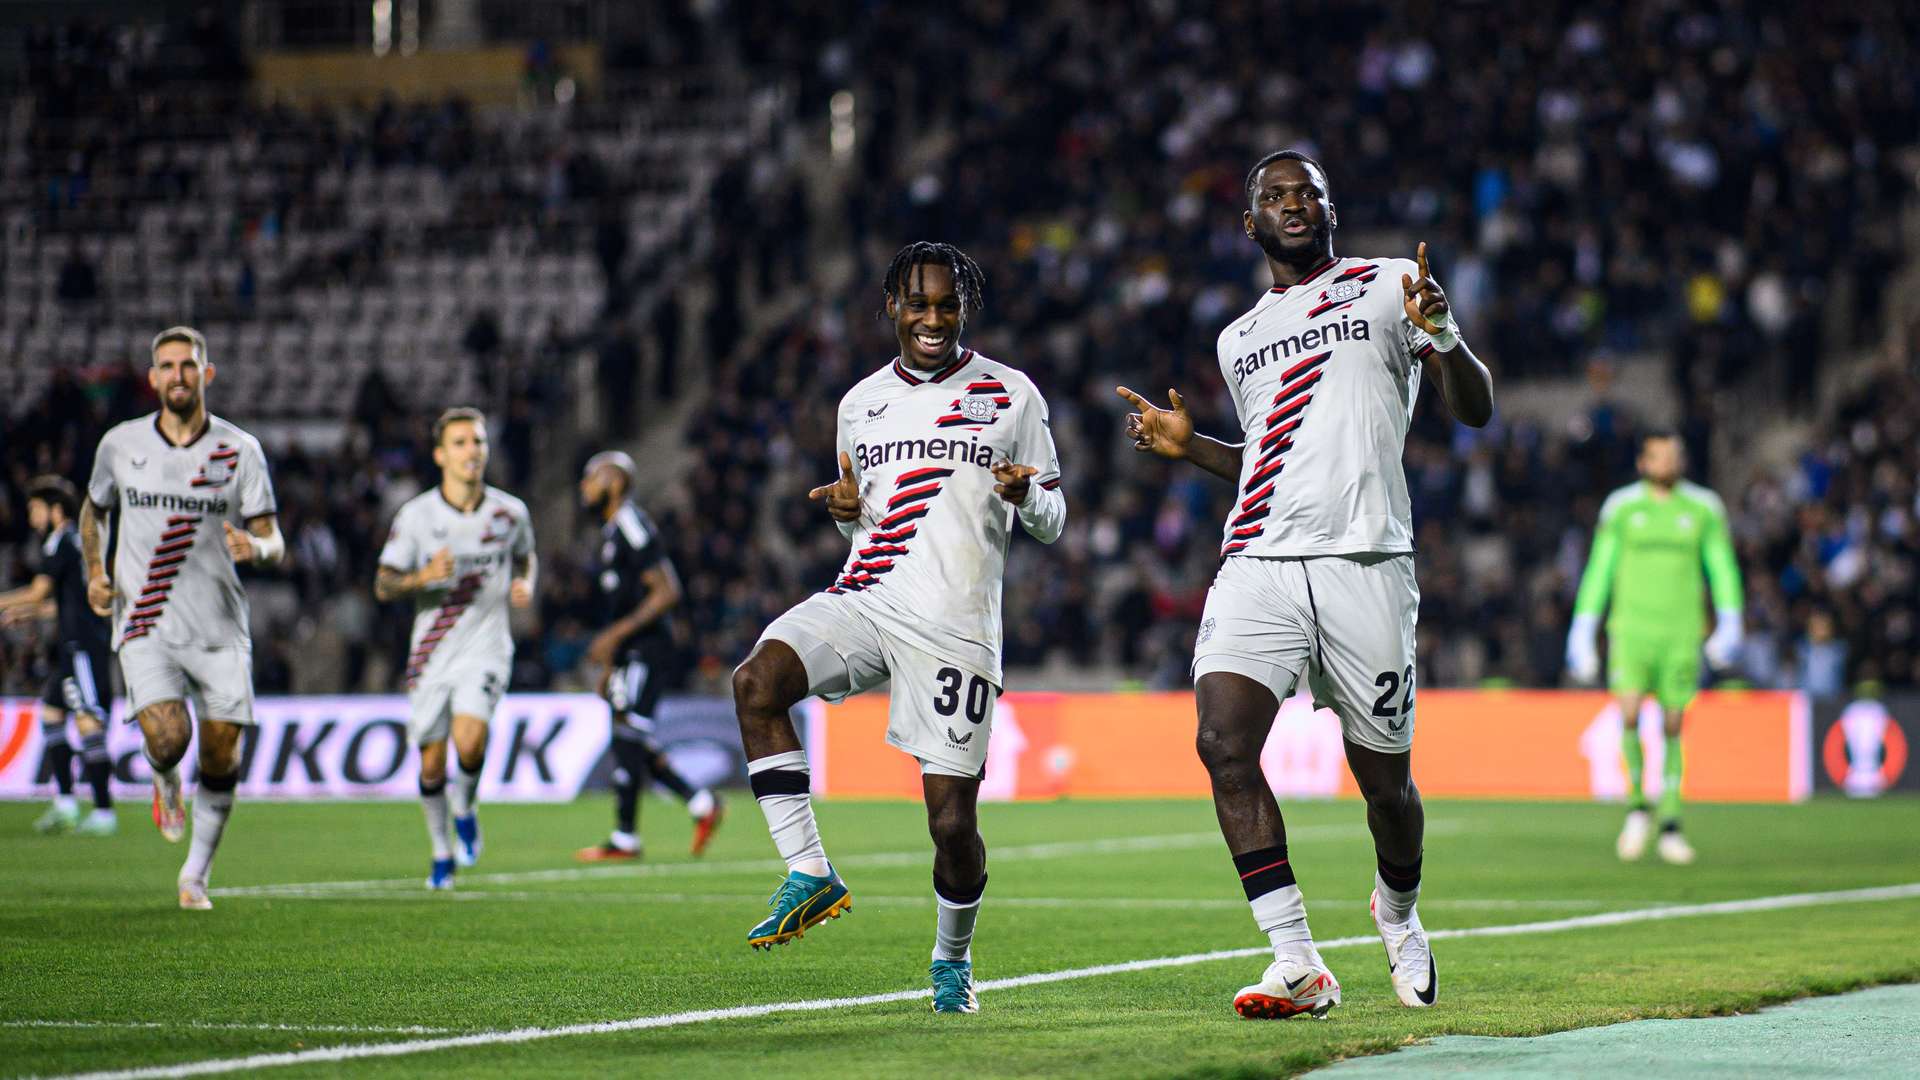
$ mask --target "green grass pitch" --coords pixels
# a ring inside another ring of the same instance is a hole
[[[853,891],[853,912],[770,954],[750,951],[744,938],[780,877],[757,808],[738,792],[707,859],[687,859],[688,822],[676,803],[649,802],[642,825],[652,852],[643,866],[576,870],[572,849],[601,838],[610,812],[604,797],[564,806],[483,806],[487,852],[454,895],[427,895],[424,829],[417,805],[240,803],[215,868],[213,912],[178,911],[171,884],[185,849],[162,842],[139,803],[123,807],[121,835],[107,840],[33,836],[34,805],[0,807],[0,1077],[135,1068],[873,994],[924,988],[934,918],[923,810],[908,804],[824,803],[819,811],[825,841]],[[1257,956],[983,991],[979,1015],[933,1016],[922,999],[424,1050],[404,1056],[303,1060],[268,1076],[573,1075],[853,1077],[946,1076],[1275,1076],[1441,1034],[1528,1035],[1635,1018],[1718,1014],[1867,984],[1920,980],[1920,897],[1436,942],[1440,1004],[1417,1012],[1394,1001],[1378,940],[1327,951],[1346,998],[1327,1021],[1244,1022],[1231,1013],[1230,996],[1265,966]],[[1593,805],[1430,801],[1423,918],[1430,930],[1518,924],[1624,910],[1920,882],[1920,802],[1820,800],[1798,807],[1690,806],[1688,828],[1701,860],[1691,868],[1618,863],[1611,850],[1620,810]],[[981,811],[992,875],[974,944],[980,980],[1261,945],[1204,801],[996,804]],[[1292,853],[1318,940],[1370,935],[1371,849],[1356,802],[1289,804]],[[357,883],[262,891],[290,883]]]

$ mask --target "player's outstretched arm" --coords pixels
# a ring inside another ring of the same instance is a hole
[[[97,506],[90,497],[82,500],[78,526],[81,539],[83,558],[88,579],[87,595],[89,608],[100,617],[109,617],[112,613],[112,585],[102,559],[100,518],[107,512],[106,508]]]
[[[1161,409],[1125,386],[1116,387],[1116,393],[1141,411],[1128,415],[1126,431],[1137,451],[1148,452],[1173,460],[1188,460],[1201,469],[1232,482],[1237,481],[1241,467],[1244,443],[1227,443],[1195,433],[1192,419],[1178,390],[1169,389],[1170,409]]]
[[[1430,275],[1425,242],[1417,247],[1418,282],[1402,274],[1404,309],[1410,321],[1433,340],[1435,348],[1428,361],[1428,375],[1434,379],[1449,410],[1458,421],[1474,427],[1483,427],[1491,420],[1493,409],[1493,395],[1490,372],[1458,335],[1443,291]]]
[[[1066,516],[1065,497],[1058,490],[1033,483],[1032,479],[1039,471],[1035,467],[1003,461],[990,466],[996,482],[994,492],[1015,507],[1024,529],[1037,540],[1050,545],[1063,533]]]

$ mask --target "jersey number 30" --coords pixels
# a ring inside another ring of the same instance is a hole
[[[979,676],[972,676],[970,680],[957,668],[947,667],[939,670],[936,676],[940,683],[940,692],[932,702],[936,712],[943,716],[953,716],[960,705],[962,683],[966,682],[965,705],[965,718],[975,725],[985,722],[991,698],[991,686]]]

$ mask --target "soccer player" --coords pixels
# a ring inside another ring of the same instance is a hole
[[[48,475],[32,479],[27,490],[30,528],[44,537],[38,571],[26,586],[0,595],[0,624],[40,617],[51,606],[58,633],[51,647],[51,668],[40,708],[43,743],[42,771],[52,773],[58,793],[52,806],[34,825],[42,833],[71,830],[82,836],[111,836],[118,829],[110,787],[111,767],[104,734],[111,696],[110,669],[111,641],[107,622],[88,608],[84,562],[75,526],[79,498],[75,487],[63,477]],[[64,730],[70,713],[81,736],[83,771],[93,793],[94,810],[83,818],[73,793],[72,750]]]
[[[771,899],[772,912],[747,935],[755,948],[783,943],[849,906],[850,893],[826,857],[811,808],[809,767],[788,711],[809,694],[835,701],[892,680],[887,742],[918,758],[935,856],[936,939],[930,971],[935,1012],[976,1012],[970,945],[987,877],[985,846],[977,830],[976,804],[1001,677],[1001,597],[1006,548],[1014,520],[1044,544],[1059,538],[1067,515],[1045,401],[1027,375],[960,345],[966,318],[980,307],[984,279],[973,259],[945,243],[914,243],[898,252],[885,274],[883,316],[893,322],[900,355],[847,391],[837,409],[838,480],[813,490],[853,547],[835,583],[776,618],[732,678],[752,787],[790,874]]]
[[[485,419],[478,409],[458,407],[443,411],[432,426],[433,460],[442,473],[438,486],[406,502],[396,514],[377,564],[375,594],[381,602],[411,598],[416,609],[405,673],[410,703],[410,735],[420,750],[419,788],[433,857],[426,887],[436,890],[452,889],[456,865],[473,866],[483,847],[475,806],[492,715],[508,685],[514,649],[507,607],[526,608],[532,603],[537,562],[529,511],[521,500],[484,482],[490,452]],[[446,744],[451,734],[457,759],[450,766]]]
[[[1211,780],[1217,816],[1256,921],[1276,954],[1260,981],[1239,991],[1233,1007],[1246,1018],[1322,1015],[1340,1002],[1340,989],[1313,944],[1279,809],[1260,769],[1260,754],[1279,707],[1304,676],[1317,704],[1340,719],[1348,763],[1365,801],[1378,864],[1371,906],[1398,998],[1409,1006],[1431,1005],[1438,990],[1434,962],[1416,910],[1423,853],[1424,810],[1409,767],[1414,718],[1416,586],[1408,492],[1400,460],[1423,366],[1458,420],[1479,427],[1492,416],[1489,372],[1460,340],[1421,244],[1417,260],[1335,258],[1331,244],[1337,218],[1324,168],[1302,152],[1268,154],[1247,175],[1243,230],[1265,253],[1274,288],[1218,335],[1218,363],[1244,432],[1243,443],[1197,436],[1180,394],[1170,390],[1170,409],[1158,408],[1124,386],[1117,391],[1140,410],[1127,420],[1136,449],[1192,464],[1236,485],[1235,500],[1196,642],[1197,747]]]
[[[683,596],[680,580],[654,524],[631,497],[637,471],[631,456],[621,451],[605,451],[587,460],[579,486],[582,503],[602,519],[602,531],[592,571],[597,623],[601,628],[587,650],[587,659],[602,669],[599,687],[610,706],[612,749],[616,762],[616,825],[606,842],[577,851],[579,861],[632,860],[643,853],[637,827],[639,799],[651,776],[685,801],[693,818],[692,855],[702,855],[723,814],[723,803],[708,788],[695,789],[673,768],[654,738],[654,716],[664,683],[676,661],[671,614]]]
[[[286,549],[264,454],[252,435],[206,411],[206,391],[217,375],[202,334],[187,326],[162,330],[152,343],[149,382],[162,403],[158,413],[119,424],[105,433],[99,445],[79,524],[91,610],[113,618],[112,637],[154,782],[153,816],[164,838],[177,842],[186,831],[181,778],[177,768],[193,735],[186,701],[191,697],[198,722],[198,781],[189,854],[177,878],[179,906],[199,911],[212,907],[205,890],[210,867],[233,806],[239,773],[241,729],[254,723],[249,604],[235,567],[279,565]],[[102,563],[101,525],[112,512],[118,543],[111,575]]]
[[[1683,479],[1684,449],[1677,435],[1661,432],[1643,437],[1636,463],[1641,479],[1611,493],[1600,510],[1590,557],[1580,584],[1567,643],[1567,666],[1579,682],[1593,683],[1600,672],[1595,636],[1602,610],[1608,610],[1608,681],[1623,718],[1622,746],[1630,781],[1628,813],[1615,847],[1619,859],[1631,861],[1642,857],[1651,831],[1650,809],[1643,791],[1644,758],[1637,722],[1643,702],[1651,696],[1662,708],[1665,738],[1658,852],[1667,863],[1689,865],[1696,856],[1680,827],[1683,760],[1681,736],[1684,713],[1699,685],[1703,636],[1706,656],[1713,667],[1728,667],[1736,657],[1742,639],[1742,584],[1721,501],[1713,491]],[[1712,636],[1705,637],[1702,569],[1717,617]]]

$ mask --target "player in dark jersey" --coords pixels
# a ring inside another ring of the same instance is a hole
[[[717,795],[704,788],[696,789],[671,766],[654,736],[655,711],[668,678],[678,668],[671,613],[683,596],[681,584],[655,525],[630,497],[635,478],[635,463],[625,452],[609,451],[594,455],[585,466],[580,483],[581,502],[603,521],[593,564],[593,621],[600,630],[588,648],[587,659],[602,670],[600,691],[610,704],[613,754],[616,762],[616,825],[606,842],[577,851],[579,861],[638,859],[643,849],[637,830],[639,798],[651,778],[683,798],[694,820],[691,852],[702,855],[725,810]]]
[[[105,740],[105,725],[111,702],[111,652],[108,622],[90,611],[86,597],[87,577],[75,526],[78,503],[77,488],[64,478],[50,475],[33,479],[28,488],[29,525],[44,537],[37,573],[26,586],[0,595],[0,625],[45,616],[50,606],[58,630],[51,647],[50,670],[40,710],[43,742],[42,774],[50,773],[59,791],[53,805],[34,825],[39,832],[73,831],[84,836],[111,836],[118,828],[110,788],[111,767]],[[92,789],[95,809],[83,818],[73,792],[72,751],[64,729],[70,713],[82,738],[83,772]]]

